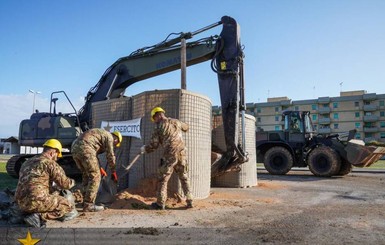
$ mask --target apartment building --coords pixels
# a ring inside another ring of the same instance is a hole
[[[249,103],[246,105],[247,109],[246,113],[250,114],[256,117],[256,126],[257,130],[281,130],[283,127],[282,112],[286,110],[293,110],[310,111],[312,121],[317,132],[321,134],[332,134],[346,132],[355,128],[357,131],[356,138],[364,140],[366,142],[374,140],[378,141],[385,142],[385,94],[368,93],[362,89],[358,91],[353,91],[341,92],[339,97],[319,97],[318,99],[302,100],[293,101],[286,97],[268,98],[268,101],[263,103]]]

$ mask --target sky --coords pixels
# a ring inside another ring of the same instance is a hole
[[[385,94],[385,88],[385,0],[236,0],[188,1],[166,0],[162,1],[96,0],[59,0],[55,1],[43,0],[0,0],[0,108],[2,115],[0,121],[0,138],[18,137],[19,122],[29,118],[34,109],[49,113],[51,92],[64,90],[77,111],[84,105],[84,98],[91,87],[95,85],[108,67],[117,60],[140,48],[158,43],[174,32],[192,32],[219,21],[223,15],[231,16],[239,23],[241,30],[241,41],[244,48],[245,89],[246,103],[266,102],[267,98],[286,96],[293,100],[306,100],[325,96],[336,97],[341,91],[364,90],[370,93]],[[219,90],[216,74],[210,69],[210,62],[204,62],[187,68],[187,89],[208,96],[214,105],[220,105]],[[181,88],[179,70],[139,82],[127,88],[125,95],[129,96],[156,89]],[[221,26],[197,35],[196,39],[220,34]],[[74,112],[64,98],[59,98],[63,112]]]

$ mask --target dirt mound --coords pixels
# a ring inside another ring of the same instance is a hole
[[[259,181],[258,183],[258,187],[268,189],[280,189],[287,188],[287,186],[277,183],[271,182],[265,182]]]
[[[140,180],[137,188],[128,188],[122,191],[117,194],[115,200],[109,208],[114,209],[150,209],[151,203],[156,201],[157,185],[157,178],[147,178]],[[176,194],[174,196],[167,199],[166,203],[166,207],[175,209],[176,208],[182,207],[186,204],[182,204],[182,198]]]

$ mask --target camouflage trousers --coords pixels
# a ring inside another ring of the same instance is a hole
[[[99,163],[96,152],[88,149],[84,149],[83,151],[73,152],[73,157],[75,161],[77,166],[82,173],[82,185],[83,203],[95,203],[96,198],[100,184],[101,178]]]
[[[28,213],[40,213],[42,220],[50,220],[57,219],[62,217],[66,214],[72,211],[74,207],[73,203],[71,203],[64,197],[57,194],[41,196],[40,195],[39,199],[32,199],[27,197],[21,200],[18,200],[17,202],[21,210]]]
[[[188,175],[188,167],[186,155],[186,151],[182,150],[177,154],[169,154],[165,153],[164,157],[164,161],[161,165],[159,169],[158,183],[157,190],[157,204],[164,206],[166,202],[167,198],[167,188],[168,182],[173,172],[177,173],[181,184],[182,189],[187,200],[192,200],[192,197]]]

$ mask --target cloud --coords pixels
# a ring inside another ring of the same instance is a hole
[[[12,136],[18,137],[19,127],[21,121],[25,119],[29,119],[32,113],[33,109],[33,94],[29,93],[28,94],[20,95],[15,94],[9,95],[4,95],[0,94],[0,110],[2,114],[0,122],[0,138],[8,138]],[[42,97],[43,96],[36,95],[35,100],[35,108],[41,112],[49,112],[50,108],[50,99]],[[73,112],[73,109],[67,101],[63,101],[57,105],[57,109],[58,108],[57,112]],[[80,98],[73,103],[77,111],[84,103],[82,98]]]

